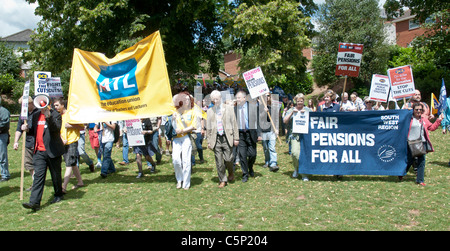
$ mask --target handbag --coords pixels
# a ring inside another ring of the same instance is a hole
[[[425,147],[424,143],[422,141],[420,137],[419,139],[413,140],[408,140],[408,146],[410,150],[412,157],[419,157],[424,155],[427,153]]]
[[[408,140],[408,146],[410,150],[412,158],[413,157],[419,157],[425,155],[427,152],[424,144],[421,139],[421,136],[418,137],[420,138],[413,140]],[[423,130],[423,125],[421,122],[421,127],[420,129],[422,134]]]

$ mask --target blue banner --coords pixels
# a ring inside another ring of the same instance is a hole
[[[339,175],[377,175],[402,176],[406,175],[407,151],[407,136],[413,111],[405,110],[386,110],[381,111],[339,112],[310,112],[309,134],[300,134],[301,148],[299,163],[299,173],[308,174]]]

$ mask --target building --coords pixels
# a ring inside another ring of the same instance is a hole
[[[15,53],[20,59],[22,56],[22,50],[24,51],[28,51],[29,47],[28,43],[31,39],[31,35],[34,34],[34,31],[30,29],[26,29],[26,30],[21,31],[3,38],[0,38],[0,41],[5,42],[7,46],[13,47]],[[21,74],[24,78],[28,77],[29,72],[31,68],[31,64],[28,62],[22,62],[21,65],[22,72]]]
[[[419,20],[415,20],[416,15],[411,15],[411,10],[407,9],[409,10],[405,10],[403,15],[393,20],[392,23],[395,24],[396,44],[402,47],[409,47],[411,43],[415,38],[423,35],[426,30],[420,26]]]

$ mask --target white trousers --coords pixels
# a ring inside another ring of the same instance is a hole
[[[182,188],[190,188],[191,168],[191,154],[192,148],[191,141],[188,135],[185,136],[180,138],[174,138],[172,148],[172,157],[175,174],[176,179],[178,183],[182,182]]]

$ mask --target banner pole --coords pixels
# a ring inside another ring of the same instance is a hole
[[[22,147],[22,151],[21,168],[21,172],[20,189],[20,200],[23,200],[23,196],[24,178],[24,166],[25,150],[26,144],[25,146],[26,140],[26,131],[23,131],[22,141],[23,141]],[[28,126],[27,125],[27,120],[24,120],[24,125]]]
[[[274,130],[276,128],[270,114],[270,112],[267,112],[268,115],[272,126]],[[267,109],[268,109],[264,99],[263,97],[259,98],[261,99],[266,110]],[[279,137],[278,134],[276,135],[278,140],[281,146],[282,142]]]

